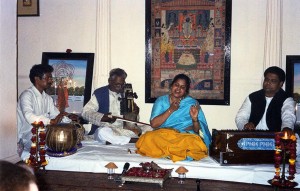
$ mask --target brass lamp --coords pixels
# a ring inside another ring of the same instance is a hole
[[[113,177],[115,173],[115,169],[118,168],[113,162],[110,162],[106,165],[105,166],[107,169],[108,179],[114,179],[114,177]]]
[[[178,180],[179,178],[178,183],[180,184],[184,184],[185,178],[186,178],[186,174],[188,171],[185,167],[181,166],[174,172],[178,173]]]

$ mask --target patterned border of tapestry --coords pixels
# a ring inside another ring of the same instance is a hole
[[[145,103],[152,103],[160,96],[168,93],[170,83],[176,74],[183,73],[191,77],[190,95],[198,100],[200,104],[213,105],[230,105],[230,63],[231,59],[230,55],[231,37],[231,0],[146,0],[146,67],[145,74],[146,78]]]

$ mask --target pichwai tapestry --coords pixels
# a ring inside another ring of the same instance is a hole
[[[169,86],[174,76],[182,72],[191,78],[190,95],[198,100],[200,104],[219,105],[230,105],[230,50],[231,28],[231,0],[146,0],[146,91],[146,103],[153,103],[156,98],[169,92]]]

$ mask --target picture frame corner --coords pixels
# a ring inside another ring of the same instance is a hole
[[[40,0],[17,0],[17,17],[36,17],[40,16]]]

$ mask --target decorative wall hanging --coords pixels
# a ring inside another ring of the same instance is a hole
[[[146,67],[145,71],[146,81],[145,99],[146,103],[153,103],[156,98],[169,92],[169,86],[172,80],[177,74],[182,73],[188,75],[191,79],[190,95],[198,100],[200,104],[219,105],[230,105],[230,58],[231,22],[231,0],[146,0]]]
[[[60,111],[66,111],[70,113],[80,113],[83,107],[89,100],[91,96],[91,90],[93,73],[94,53],[63,53],[47,52],[43,52],[42,57],[42,64],[48,64],[54,67],[53,75],[53,84],[51,88],[47,90],[47,93],[53,97],[55,104]]]

